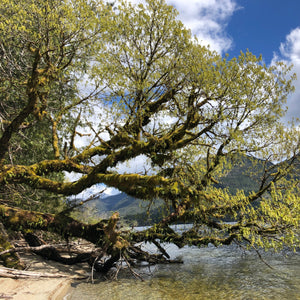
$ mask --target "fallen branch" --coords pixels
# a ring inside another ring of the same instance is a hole
[[[38,251],[49,248],[54,248],[56,246],[62,246],[60,245],[40,245],[42,246],[33,247],[27,246],[29,247],[20,247],[8,249],[1,252],[0,251],[0,256],[8,253],[23,252],[31,252]]]
[[[133,269],[128,261],[125,256],[122,256],[122,257],[127,265],[130,271],[133,275],[134,277],[141,280],[142,281],[144,281],[143,277],[133,270]]]
[[[41,278],[64,278],[81,279],[85,279],[88,277],[86,276],[71,276],[66,274],[58,273],[42,273],[30,271],[25,271],[8,268],[2,267],[0,269],[0,277],[3,277],[17,279],[36,278],[34,279]]]
[[[252,246],[255,251],[257,254],[260,260],[268,267],[273,270],[274,268],[264,260],[262,256],[258,250],[255,246]],[[243,238],[247,243],[251,244],[250,240],[244,237]]]
[[[170,259],[170,256],[169,255],[163,247],[155,240],[152,241],[154,244],[159,250],[166,258]]]

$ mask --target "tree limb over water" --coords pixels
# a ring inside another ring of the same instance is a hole
[[[264,65],[261,58],[247,52],[236,58],[223,57],[200,44],[176,17],[178,12],[163,1],[151,0],[140,6],[117,2],[117,9],[101,1],[74,1],[52,0],[35,3],[29,0],[22,0],[17,3],[0,0],[0,196],[0,219],[2,223],[0,252],[12,249],[6,230],[26,232],[38,230],[54,232],[63,238],[80,237],[96,245],[101,253],[91,255],[90,259],[109,257],[105,262],[94,265],[101,271],[107,272],[122,258],[131,264],[138,260],[154,263],[172,261],[159,243],[171,242],[180,247],[187,245],[205,246],[211,243],[217,246],[247,239],[249,247],[280,248],[285,244],[295,249],[299,244],[298,228],[300,219],[299,182],[299,155],[300,137],[298,124],[283,125],[280,121],[285,112],[285,100],[293,90],[291,68],[280,62],[270,67]],[[157,199],[165,201],[166,215],[153,226],[140,232],[121,230],[117,225],[119,217],[116,212],[108,220],[101,220],[91,225],[70,216],[77,203],[66,206],[66,196],[76,195],[98,184],[106,185],[152,204]],[[237,191],[233,193],[219,185],[219,181],[235,163],[244,164],[246,159],[251,161],[252,167],[246,175],[258,181],[257,186],[252,192]],[[135,165],[134,161],[142,157],[151,170],[143,172],[121,171],[124,164]],[[161,254],[151,256],[135,245],[141,242],[153,242]],[[12,257],[15,251],[10,250],[1,255],[2,261],[21,267],[18,256]],[[193,224],[192,228],[180,234],[171,229],[170,225],[187,221]],[[66,171],[75,174],[73,182],[65,178]],[[51,255],[63,261],[54,249]],[[223,223],[227,219],[234,223]]]

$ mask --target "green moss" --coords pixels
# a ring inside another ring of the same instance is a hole
[[[20,260],[19,256],[15,253],[7,253],[0,256],[0,260],[2,260],[5,267],[19,269],[24,269],[25,266],[24,265]],[[1,222],[0,225],[0,252],[14,248],[10,242],[9,243],[8,236]]]

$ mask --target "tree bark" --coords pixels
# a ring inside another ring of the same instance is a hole
[[[11,253],[8,252],[1,255],[0,254],[0,258],[3,262],[3,263],[6,267],[18,269],[24,269],[25,265],[21,262],[19,255],[15,252]],[[4,227],[2,223],[0,221],[0,252],[7,250],[14,249],[14,246],[9,242],[9,238]]]

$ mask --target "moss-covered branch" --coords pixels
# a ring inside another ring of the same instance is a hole
[[[68,216],[57,214],[59,215],[48,214],[28,211],[17,208],[9,207],[4,205],[0,205],[0,220],[6,227],[16,231],[29,229],[36,230],[44,230],[56,233],[64,237],[78,237],[83,238],[95,244],[100,247],[106,248],[111,247],[111,249],[116,247],[120,249],[128,244],[120,237],[116,230],[117,223],[119,219],[118,214],[114,214],[109,220],[105,220],[93,225],[85,224],[74,219]]]

